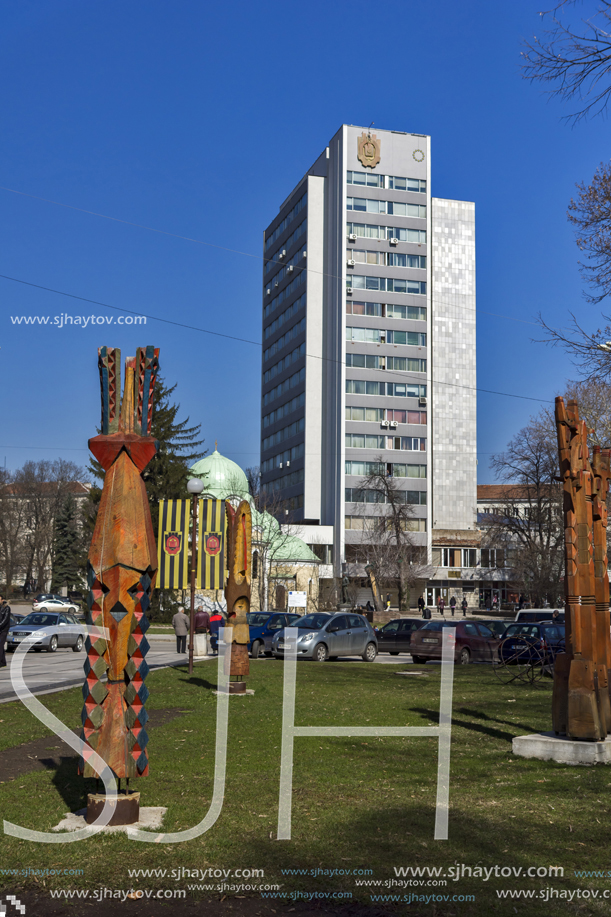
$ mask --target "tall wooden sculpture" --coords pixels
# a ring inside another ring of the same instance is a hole
[[[106,472],[95,528],[88,557],[88,571],[90,623],[107,628],[110,638],[88,638],[83,693],[85,701],[82,716],[85,747],[80,769],[85,777],[99,776],[89,762],[87,749],[94,749],[109,765],[118,779],[147,775],[148,765],[145,703],[149,693],[144,683],[149,668],[144,658],[149,647],[145,635],[149,625],[146,615],[157,571],[157,554],[145,484],[140,474],[157,451],[157,442],[150,436],[153,388],[158,367],[158,350],[150,346],[137,349],[136,356],[126,359],[124,396],[119,408],[121,385],[121,358],[119,349],[103,347],[98,350],[102,400],[102,434],[89,440],[89,448]]]
[[[246,689],[244,678],[249,674],[248,643],[250,638],[247,614],[250,610],[251,593],[252,543],[252,518],[251,507],[247,501],[242,501],[236,511],[226,500],[227,526],[228,535],[227,544],[227,567],[228,575],[225,593],[227,608],[227,624],[232,645],[230,666],[228,653],[225,657],[225,673],[230,676],[229,689],[230,693],[244,693]]]
[[[611,452],[595,446],[590,462],[587,441],[588,432],[584,421],[579,419],[578,404],[571,400],[566,407],[562,398],[556,398],[556,419],[561,475],[564,491],[566,636],[566,654],[557,655],[554,674],[553,727],[556,733],[583,740],[602,740],[611,732],[610,674],[611,654],[606,530],[607,526],[606,500],[609,486]]]

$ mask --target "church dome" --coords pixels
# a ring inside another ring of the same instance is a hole
[[[249,490],[247,479],[243,469],[234,462],[220,454],[215,447],[214,452],[200,460],[190,467],[191,474],[195,477],[201,478],[204,482],[204,489],[203,494],[209,494],[219,499],[225,499],[232,495],[248,498]]]

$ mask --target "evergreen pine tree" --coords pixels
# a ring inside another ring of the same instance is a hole
[[[68,493],[61,506],[55,522],[55,528],[52,563],[52,581],[51,590],[57,593],[63,586],[67,586],[69,591],[83,588],[83,542],[76,503],[72,494]]]

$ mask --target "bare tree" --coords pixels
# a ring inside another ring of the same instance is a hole
[[[528,594],[536,606],[540,606],[546,598],[553,603],[562,592],[562,578],[564,567],[564,532],[562,518],[562,488],[558,480],[558,457],[555,435],[551,435],[549,418],[544,415],[532,419],[508,444],[505,452],[492,457],[492,465],[498,479],[502,482],[494,513],[488,517],[485,544],[504,549],[515,585],[520,591]]]
[[[23,572],[25,559],[24,542],[27,515],[25,501],[15,498],[13,484],[14,476],[4,469],[0,469],[0,568],[7,593],[11,591],[14,581],[18,574]]]
[[[408,492],[400,488],[397,478],[386,473],[386,466],[379,456],[375,461],[374,470],[360,481],[360,491],[365,503],[374,503],[383,507],[377,516],[363,516],[363,532],[361,544],[357,546],[356,556],[365,565],[370,576],[374,578],[379,587],[397,584],[399,611],[408,609],[411,589],[434,574],[434,568],[426,564],[426,549],[415,541],[414,535],[415,515],[412,504],[408,500]]]
[[[551,87],[546,90],[550,97],[557,97],[563,100],[577,100],[580,107],[566,118],[574,123],[606,111],[611,91],[611,2],[607,0],[598,0],[589,18],[577,18],[573,25],[570,21],[569,7],[575,6],[575,0],[562,0],[555,7],[540,14],[547,25],[540,40],[536,37],[524,43],[526,50],[522,52],[524,78]]]
[[[539,314],[539,323],[546,335],[542,342],[562,348],[570,357],[583,381],[590,382],[597,380],[607,383],[611,381],[611,318],[607,316],[602,316],[607,323],[604,328],[600,328],[591,333],[582,328],[576,319],[574,314],[570,313],[572,322],[569,328],[559,329],[549,326]]]

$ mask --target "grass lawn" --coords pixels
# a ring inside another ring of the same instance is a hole
[[[113,887],[182,888],[214,880],[164,876],[130,879],[128,868],[263,869],[265,878],[254,881],[281,884],[281,891],[351,892],[355,899],[369,904],[375,894],[474,895],[476,901],[413,903],[405,910],[411,914],[609,914],[611,899],[499,900],[497,889],[542,890],[551,887],[564,894],[582,889],[611,890],[611,866],[608,846],[610,768],[576,768],[512,757],[512,736],[550,729],[551,686],[502,686],[487,666],[464,666],[455,670],[451,771],[449,841],[433,841],[437,756],[437,739],[301,738],[295,740],[292,840],[276,841],[282,712],[283,664],[275,660],[252,661],[248,684],[255,696],[230,699],[227,781],[222,815],[208,833],[181,845],[154,845],[131,842],[123,835],[108,835],[72,844],[49,846],[2,837],[0,884],[15,890],[36,881],[1,871],[24,868],[83,868],[83,876],[37,879],[38,889]],[[207,812],[212,790],[216,705],[216,663],[198,664],[191,678],[184,666],[150,674],[148,711],[173,708],[178,715],[150,730],[150,776],[138,782],[143,805],[168,806],[163,830],[174,831],[194,826]],[[436,725],[441,668],[426,665],[427,678],[403,677],[395,673],[421,667],[341,663],[298,663],[296,725]],[[1,817],[29,828],[49,831],[67,812],[82,807],[87,787],[76,773],[76,760],[68,748],[58,769],[32,771],[0,785]],[[564,878],[513,878],[468,876],[441,886],[365,887],[355,881],[396,879],[394,867],[456,867],[564,867]],[[19,703],[0,706],[0,781],[2,751],[49,734]],[[71,728],[80,725],[81,693],[76,688],[40,699]],[[610,868],[610,880],[575,877],[574,871]],[[311,874],[318,870],[357,870],[372,869],[370,876]],[[187,895],[218,896],[222,892],[189,890]],[[311,870],[309,875],[284,875],[286,869]],[[403,912],[405,905],[385,905],[392,913]],[[50,735],[49,749],[60,743]]]

